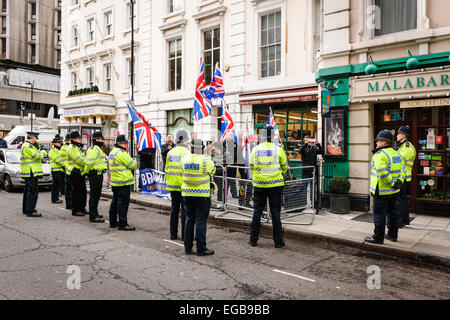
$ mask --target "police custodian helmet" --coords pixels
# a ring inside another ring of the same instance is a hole
[[[273,139],[275,134],[273,126],[267,125],[261,130],[260,137],[261,141],[267,141],[272,142]]]
[[[375,140],[377,141],[379,140],[383,140],[389,142],[391,145],[392,143],[393,137],[392,133],[388,130],[385,129],[385,130],[380,131],[377,136]]]
[[[177,143],[184,142],[188,141],[188,134],[186,130],[182,129],[176,133],[176,139]]]
[[[398,133],[400,133],[404,134],[409,138],[411,139],[411,128],[408,126],[401,126],[398,131]]]

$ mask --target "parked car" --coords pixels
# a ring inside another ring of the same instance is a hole
[[[23,188],[25,184],[24,180],[20,175],[20,150],[14,149],[0,149],[0,184],[2,184],[4,188],[7,192],[11,192],[14,188]],[[47,157],[42,160],[42,165],[44,176],[38,180],[39,186],[51,187],[52,181],[52,176],[51,176],[49,160]]]

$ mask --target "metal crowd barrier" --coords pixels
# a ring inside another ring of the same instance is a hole
[[[315,214],[315,200],[316,168],[313,166],[290,167],[285,178],[285,184],[282,194],[281,221],[286,224],[307,225],[312,225]],[[224,183],[222,199],[223,201],[223,212],[216,215],[216,218],[221,219],[244,221],[251,221],[253,214],[253,191],[252,180],[241,178],[249,171],[249,167],[230,166],[226,166],[224,173]],[[267,202],[261,220],[263,223],[267,223],[272,219],[269,210]],[[305,215],[311,215],[311,219],[307,222],[293,221],[288,221],[288,219]],[[293,173],[293,171],[302,173],[304,169],[311,170],[312,176],[304,177],[296,177]],[[228,215],[231,213],[235,215]]]

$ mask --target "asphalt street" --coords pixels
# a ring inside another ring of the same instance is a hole
[[[261,238],[256,248],[247,245],[249,234],[208,225],[207,247],[216,251],[216,255],[203,257],[185,256],[182,241],[169,241],[169,215],[131,203],[129,213],[129,223],[138,227],[136,232],[126,232],[110,229],[108,224],[94,224],[88,222],[88,217],[72,217],[70,211],[64,209],[64,204],[51,204],[49,191],[40,192],[37,208],[44,217],[32,218],[24,216],[21,211],[22,195],[20,191],[9,194],[0,189],[0,299],[253,299],[450,299],[450,277],[448,271],[428,265],[417,265],[410,262],[348,248],[336,250],[319,244],[288,240],[284,249],[275,249],[271,239]],[[380,289],[368,287],[368,278],[373,274],[367,272],[370,266],[380,269]],[[80,290],[68,284],[68,279],[74,274],[72,265],[80,268]],[[99,212],[107,218],[110,199],[101,199]]]

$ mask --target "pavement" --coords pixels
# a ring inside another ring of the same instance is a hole
[[[450,268],[450,217],[438,217],[427,215],[418,215],[410,214],[413,219],[409,225],[399,230],[398,242],[392,242],[387,240],[381,245],[364,243],[364,237],[373,235],[374,223],[351,220],[364,213],[358,212],[353,212],[343,215],[335,214],[322,210],[315,216],[312,225],[299,225],[290,223],[309,223],[312,217],[309,213],[299,216],[282,220],[285,239],[293,239],[308,240],[314,242],[321,242],[331,245],[341,245],[424,263],[429,263]],[[223,211],[211,209],[209,223],[219,226],[227,227],[242,231],[249,231],[251,223],[251,217],[245,221],[231,219],[235,218],[242,219],[243,217],[232,212],[223,215]],[[169,213],[171,205],[169,200],[161,199],[151,195],[145,195],[133,192],[131,198],[131,202],[156,209],[161,213]],[[261,224],[261,236],[271,237],[272,230],[270,222]],[[102,197],[112,198],[112,191],[104,189]],[[252,214],[252,210],[243,210],[242,213]]]

